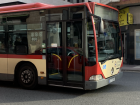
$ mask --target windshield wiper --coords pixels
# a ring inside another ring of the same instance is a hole
[[[108,55],[110,56],[107,56],[103,62],[100,63],[103,64],[108,60],[118,57],[118,56],[113,55]]]
[[[121,60],[121,56],[118,54],[114,54],[116,55],[108,55],[103,62],[100,63],[103,64],[108,60],[117,58]]]

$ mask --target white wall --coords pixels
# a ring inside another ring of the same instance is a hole
[[[17,2],[18,1],[26,3],[34,3],[39,2],[48,4],[59,5],[69,4],[71,3],[67,2],[67,0],[0,0],[0,4],[4,3],[13,2]]]
[[[71,0],[72,3],[77,3],[77,0]]]
[[[89,2],[87,1],[96,2],[100,2],[100,0],[84,0],[84,2]],[[72,3],[77,3],[77,0],[71,0]],[[79,0],[80,3],[82,0]],[[66,0],[66,1],[67,1],[68,0]]]
[[[68,0],[63,1],[65,0],[20,0],[20,1],[28,3],[32,3],[39,2],[48,4],[59,5],[70,4],[70,3],[66,1]]]
[[[111,2],[120,2],[120,0],[100,0],[101,3],[106,4],[107,4]]]
[[[17,2],[17,1],[24,2],[24,3],[35,3],[36,2],[46,3],[46,4],[53,4],[53,5],[64,5],[64,4],[70,4],[70,2],[67,2],[67,0],[0,0],[0,4],[2,4],[2,3],[8,3],[8,2]],[[92,2],[100,2],[100,0],[84,0],[85,2],[92,1]],[[71,0],[73,3],[77,3],[77,0]],[[79,0],[80,1],[80,0]],[[82,1],[82,0],[81,0]]]
[[[85,0],[85,2],[91,1],[92,2],[100,2],[100,0]]]
[[[5,3],[12,2],[16,2],[18,0],[0,0],[0,4]]]
[[[129,7],[129,11],[132,15],[133,13],[134,24],[140,24],[140,14],[139,9],[140,11],[140,6],[136,6],[134,7]]]

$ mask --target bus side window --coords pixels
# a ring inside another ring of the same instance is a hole
[[[27,38],[28,40],[28,45],[29,49],[27,50],[29,50],[29,54],[37,55],[41,55],[45,50],[45,45],[44,44],[46,43],[43,43],[44,34],[43,36],[44,32],[42,31],[37,32],[39,31],[35,32],[37,31],[34,32],[33,30],[32,32],[28,32]]]
[[[6,45],[5,40],[5,34],[1,34],[0,32],[0,40],[1,38],[0,43],[0,53],[5,53],[6,52],[5,49],[5,43]]]
[[[12,54],[16,54],[16,47],[19,46],[17,47],[21,46],[25,46],[27,49],[27,54],[28,52],[28,47],[27,34],[26,32],[22,32],[16,33],[18,32],[14,33],[16,32],[12,32],[8,34],[8,43],[9,53]]]

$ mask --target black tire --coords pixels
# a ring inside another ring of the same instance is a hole
[[[25,64],[24,64],[20,67],[17,78],[18,80],[18,82],[22,88],[29,89],[35,89],[37,85],[38,81],[37,76],[37,71],[35,67],[32,65],[27,63]]]

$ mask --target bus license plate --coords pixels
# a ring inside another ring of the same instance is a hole
[[[109,81],[110,84],[112,82],[115,81],[115,78],[111,78]]]

